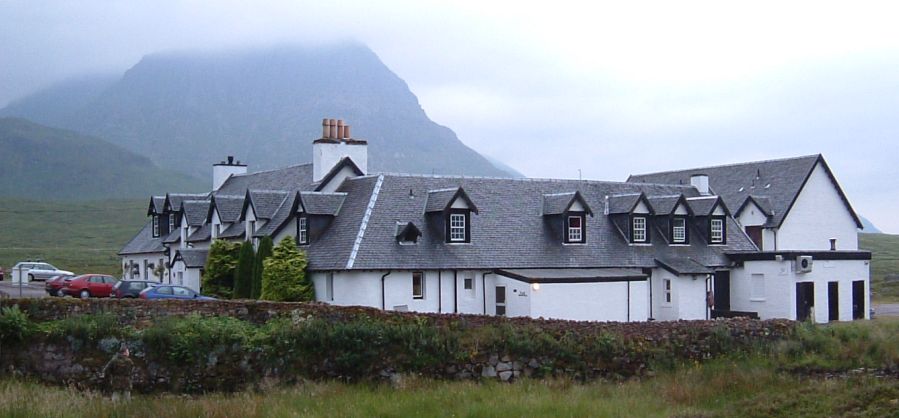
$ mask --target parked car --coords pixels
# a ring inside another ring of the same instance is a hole
[[[119,280],[113,287],[111,297],[120,298],[137,298],[142,291],[150,287],[161,285],[157,282],[140,280]]]
[[[160,286],[150,287],[142,291],[139,297],[142,299],[146,299],[150,300],[155,299],[172,299],[195,300],[215,300],[215,298],[204,296],[187,287],[171,285],[158,285]]]
[[[59,275],[50,279],[45,282],[45,289],[49,296],[56,296],[63,297],[62,289],[66,281],[69,281],[75,277],[74,275]]]
[[[76,297],[84,298],[95,297],[109,297],[113,288],[117,281],[114,277],[108,275],[90,274],[84,274],[76,277],[68,281],[65,281],[62,289],[64,294]]]
[[[44,280],[60,275],[73,275],[73,272],[58,269],[49,263],[43,262],[26,261],[17,263],[13,268],[13,270],[21,269],[27,272],[27,277],[29,281]]]

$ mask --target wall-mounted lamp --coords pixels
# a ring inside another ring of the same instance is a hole
[[[534,291],[538,291],[540,288],[540,283],[532,283],[532,285],[531,286]]]

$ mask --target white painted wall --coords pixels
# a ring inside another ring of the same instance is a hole
[[[323,179],[326,174],[344,157],[350,157],[363,173],[367,173],[367,145],[363,144],[350,144],[342,141],[337,143],[327,143],[319,142],[313,143],[313,182],[317,182]]]
[[[242,165],[213,164],[213,191],[218,190],[221,186],[230,176],[234,175],[247,174],[247,165]]]
[[[821,323],[828,322],[828,282],[835,281],[839,283],[839,320],[844,321],[852,320],[852,281],[863,280],[865,284],[866,299],[865,318],[870,318],[869,262],[860,260],[814,260],[812,272],[806,273],[795,273],[794,260],[787,259],[783,261],[747,261],[742,268],[733,269],[731,273],[731,306],[733,310],[757,312],[762,319],[779,318],[796,319],[796,282],[813,282],[815,287],[815,321]],[[765,278],[765,297],[761,300],[751,300],[752,274],[763,274]]]
[[[175,262],[172,268],[173,277],[172,284],[184,286],[196,291],[202,293],[201,286],[201,268],[187,268],[181,260]]]
[[[777,250],[796,250],[830,250],[829,238],[837,238],[837,250],[858,250],[857,227],[852,217],[829,178],[820,162],[814,169],[811,175],[777,233]]]
[[[128,279],[151,280],[160,281],[159,277],[153,274],[155,266],[159,264],[159,260],[163,260],[163,264],[166,262],[166,258],[162,252],[157,253],[152,253],[128,255],[122,257],[122,264],[123,266],[132,262],[139,266],[138,270],[139,274],[135,275],[130,271],[124,271],[122,277]],[[145,262],[147,266],[152,263],[154,266],[154,269],[149,268],[144,269]]]
[[[706,275],[687,275],[679,276],[660,268],[655,268],[651,277],[653,315],[656,320],[705,319],[707,315],[706,296],[707,288]],[[664,279],[671,280],[671,302],[666,302],[664,284]]]
[[[343,167],[328,183],[321,185],[321,189],[319,191],[326,193],[331,193],[336,191],[346,178],[353,177],[357,175],[350,167]],[[325,171],[325,175],[330,170],[329,169]]]
[[[737,219],[738,223],[743,226],[759,226],[767,223],[767,217],[758,207],[754,202],[750,202],[742,211]]]
[[[578,283],[568,284],[541,284],[539,290],[532,291],[532,300],[531,317],[595,321],[628,321],[628,303],[630,299],[630,321],[645,321],[648,317],[648,289],[647,282],[637,282]]]

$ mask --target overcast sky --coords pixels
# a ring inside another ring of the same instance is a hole
[[[0,106],[60,79],[86,73],[125,70],[147,53],[181,49],[217,49],[291,42],[315,43],[357,39],[371,47],[392,70],[407,82],[432,120],[452,128],[466,144],[533,177],[579,177],[623,181],[627,174],[761,159],[823,153],[858,211],[886,231],[899,234],[899,217],[892,215],[899,202],[899,41],[899,4],[861,2],[687,2],[588,2],[382,1],[331,2],[275,1],[0,1]]]

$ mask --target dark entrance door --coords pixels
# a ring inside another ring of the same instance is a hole
[[[866,308],[865,304],[865,300],[864,281],[853,281],[852,286],[853,315],[853,319],[862,319],[865,317],[864,313]]]
[[[495,296],[496,304],[496,316],[506,316],[506,292],[505,294],[506,286],[496,286]]]
[[[796,298],[797,320],[802,321],[808,320],[810,317],[811,311],[814,306],[814,283],[811,282],[796,283]]]
[[[719,311],[731,311],[730,302],[730,271],[717,271],[714,276],[714,286],[713,290],[714,294],[714,310]]]
[[[828,321],[839,321],[839,282],[828,282]]]
[[[757,246],[759,250],[763,250],[763,230],[761,226],[745,226],[745,231],[750,238]]]

